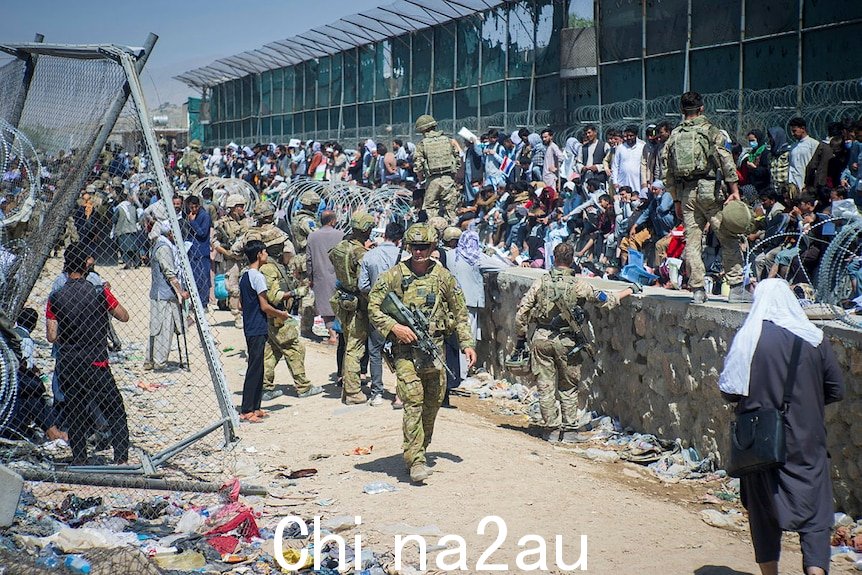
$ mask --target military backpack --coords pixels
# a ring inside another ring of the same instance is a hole
[[[695,179],[709,175],[712,143],[709,124],[702,123],[690,124],[683,123],[675,129],[675,133],[669,155],[669,159],[675,176],[682,179]]]
[[[428,175],[436,175],[451,174],[455,171],[456,167],[453,154],[452,144],[449,137],[442,134],[432,136],[427,136],[423,141],[428,171]]]

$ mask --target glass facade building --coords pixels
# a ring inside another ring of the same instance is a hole
[[[621,0],[398,0],[395,4],[363,13],[183,74],[177,78],[204,91],[203,115],[207,143],[286,141],[287,137],[346,138],[387,135],[411,137],[413,120],[421,114],[431,113],[449,130],[461,124],[476,129],[547,125],[570,128],[587,119],[603,125],[646,122],[677,111],[661,100],[689,88],[708,95],[731,90],[763,90],[862,77],[862,60],[855,45],[862,32],[862,0]],[[606,118],[605,107],[613,105],[620,109]]]
[[[238,78],[208,86],[210,124],[207,129],[208,142],[245,141],[280,141],[295,135],[352,133],[367,128],[410,125],[419,114],[431,113],[439,120],[471,118],[486,124],[496,116],[561,107],[554,102],[560,92],[559,32],[565,25],[567,3],[556,0],[535,0],[505,4],[463,18],[290,65],[248,74]]]

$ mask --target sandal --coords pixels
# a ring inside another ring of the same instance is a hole
[[[258,417],[254,412],[250,412],[239,415],[240,421],[245,421],[251,423],[261,423],[263,422],[262,418]]]

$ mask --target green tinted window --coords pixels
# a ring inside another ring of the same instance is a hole
[[[529,106],[530,80],[524,79],[518,80],[509,80],[507,83],[508,96],[507,94],[508,104],[508,113],[515,113],[527,111]]]
[[[359,47],[359,84],[358,101],[363,102],[368,102],[373,100],[374,94],[374,83],[375,79],[374,75],[375,65],[375,50],[373,45]]]
[[[481,113],[483,118],[504,112],[505,103],[505,83],[501,81],[491,84],[480,86],[481,108]]]
[[[602,62],[610,62],[622,59],[640,57],[642,50],[642,8],[640,0],[618,0],[614,2],[599,2],[601,29],[599,36],[599,53]]]
[[[647,98],[651,99],[666,95],[683,93],[685,58],[682,53],[673,55],[649,58],[646,61],[646,82]]]
[[[434,28],[434,79],[433,90],[452,89],[454,86],[455,45],[456,29],[455,23],[448,23]]]
[[[400,98],[392,101],[392,124],[398,124],[407,123],[411,122],[410,109],[410,103],[409,98]]]
[[[465,118],[476,117],[478,114],[478,88],[468,88],[455,91],[455,101],[457,118]]]
[[[390,96],[390,81],[393,72],[392,67],[392,43],[388,39],[375,44],[375,58],[376,62],[375,79],[376,86],[375,99],[378,100],[388,99]]]
[[[392,39],[392,45],[391,76],[388,95],[393,98],[408,95],[410,87],[410,77],[411,65],[410,61],[411,53],[411,39],[409,35],[405,35]]]
[[[457,88],[466,87],[474,85],[478,83],[479,43],[479,29],[477,24],[471,19],[464,19],[457,22]]]
[[[504,78],[506,66],[506,55],[507,29],[505,9],[502,7],[486,13],[481,26],[482,60],[482,67],[481,74],[483,83],[493,82]]]
[[[798,28],[798,22],[799,0],[770,0],[766,2],[759,0],[746,0],[746,37],[750,38],[779,33],[792,31]],[[746,59],[746,67],[748,66]]]
[[[650,5],[646,12],[647,54],[656,54],[685,49],[687,34],[687,8],[688,0],[663,0]]]
[[[316,87],[318,76],[318,71],[319,67],[318,60],[312,59],[313,60],[306,61],[304,66],[305,109],[308,110],[316,108],[317,104],[317,92]]]
[[[299,63],[293,67],[294,73],[294,110],[299,111],[305,109],[304,95],[305,97],[304,78],[304,63]]]
[[[342,53],[338,53],[330,57],[331,74],[330,77],[330,105],[340,105],[342,96]]]
[[[272,71],[266,71],[260,74],[260,108],[259,113],[262,115],[268,115],[272,113]]]
[[[415,121],[418,116],[423,114],[430,113],[430,109],[428,107],[428,98],[427,94],[421,94],[410,97],[411,105],[411,121]]]
[[[692,51],[690,62],[690,88],[703,94],[738,88],[739,78],[739,50],[737,46],[728,46],[703,50]]]
[[[847,57],[852,54],[859,54],[859,40],[862,36],[862,24],[857,24],[813,31],[804,33],[803,40],[803,73],[805,82],[820,81],[835,81],[862,77],[862,57]]]
[[[374,120],[373,116],[374,112],[373,104],[362,104],[358,106],[358,126],[362,128],[363,127],[374,127]]]
[[[416,33],[412,39],[412,73],[410,78],[412,93],[423,92],[427,92],[430,84],[433,40],[433,30],[427,29]]]
[[[294,67],[288,67],[283,69],[284,84],[283,87],[283,111],[287,113],[292,113],[294,110]]]
[[[692,46],[699,46],[713,45],[720,43],[738,41],[740,34],[740,21],[742,0],[723,0],[719,2],[712,0],[692,0]]]
[[[279,68],[272,71],[272,86],[271,109],[274,114],[281,114],[284,110],[283,104],[284,88],[284,68]]]
[[[356,103],[357,79],[357,49],[352,49],[343,53],[344,98],[344,103]]]
[[[327,56],[323,58],[319,59],[317,73],[317,107],[327,107],[330,103],[330,72],[331,74],[330,60]]]
[[[540,78],[536,80],[535,110],[559,110],[563,104],[561,97],[560,81],[558,76],[552,76],[550,77]]]
[[[316,111],[315,115],[316,117],[316,130],[320,131],[324,131],[329,129],[329,113],[328,109],[321,109]]]
[[[509,43],[508,52],[509,77],[529,77],[532,72],[532,62],[535,44],[534,40],[535,32],[531,9],[528,3],[520,2],[508,4],[508,21]]]
[[[758,89],[777,88],[797,83],[797,42],[795,36],[786,36],[748,43],[744,46],[744,88],[749,89]]]
[[[558,74],[560,69],[560,30],[565,24],[566,14],[564,10],[564,4],[553,0],[536,0],[536,71],[537,75],[552,74]]]
[[[601,67],[602,102],[617,102],[641,97],[641,61],[633,61],[624,63],[605,65]],[[537,87],[537,94],[540,92]]]
[[[450,90],[446,92],[433,94],[432,104],[434,117],[439,121],[453,118],[453,94]]]
[[[374,122],[374,126],[384,126],[391,123],[390,110],[390,101],[387,100],[382,102],[377,102],[374,106],[374,111],[375,115]]]

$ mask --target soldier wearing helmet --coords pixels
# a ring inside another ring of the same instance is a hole
[[[321,200],[320,196],[314,191],[309,190],[302,193],[299,198],[300,208],[291,218],[291,234],[293,238],[296,254],[291,263],[291,267],[303,286],[308,287],[311,281],[308,273],[307,248],[308,237],[318,226],[318,211]],[[314,306],[311,297],[303,299],[302,306],[303,326],[307,325],[305,321],[312,321],[315,314],[311,311]]]
[[[460,151],[456,143],[448,136],[436,130],[437,123],[433,117],[427,114],[419,117],[416,122],[416,130],[423,134],[423,139],[416,146],[414,157],[414,170],[418,178],[424,181],[425,194],[423,208],[429,216],[441,215],[454,222],[459,196],[453,177],[461,166]]]
[[[346,344],[341,376],[343,383],[342,401],[347,404],[365,403],[366,398],[361,390],[360,371],[360,362],[366,351],[368,336],[367,296],[359,290],[358,284],[360,263],[367,250],[366,245],[376,221],[373,216],[363,211],[355,211],[350,215],[351,234],[340,242],[329,251],[329,257],[334,267],[337,280],[335,292],[330,300],[333,309],[341,324]]]
[[[380,275],[369,295],[368,310],[370,323],[393,344],[392,351],[394,356],[398,395],[403,402],[404,459],[412,482],[423,483],[431,473],[426,464],[425,451],[431,440],[436,416],[444,399],[446,384],[445,369],[414,345],[418,337],[409,327],[399,323],[381,309],[387,294],[392,291],[407,307],[421,312],[429,319],[429,331],[434,334],[434,343],[443,354],[443,339],[454,332],[470,367],[476,362],[476,356],[463,293],[451,273],[430,257],[437,244],[438,235],[435,229],[426,224],[415,224],[406,231],[404,238],[411,256],[408,261],[402,262]]]
[[[245,236],[249,229],[250,223],[244,212],[246,198],[240,194],[230,194],[226,201],[227,214],[216,222],[215,229],[215,249],[224,259],[220,272],[225,274],[229,296],[229,306],[237,328],[242,328],[242,318],[239,306],[239,285],[240,273],[243,263],[243,257],[240,252],[230,249]]]
[[[561,243],[554,250],[554,268],[534,282],[519,303],[515,319],[518,340],[510,364],[519,365],[524,354],[529,325],[535,325],[529,349],[532,373],[536,375],[541,415],[543,420],[543,439],[553,442],[573,443],[578,441],[577,430],[579,426],[577,392],[583,353],[587,352],[591,342],[584,337],[586,316],[582,307],[588,302],[610,309],[618,305],[620,300],[639,290],[637,284],[614,293],[600,291],[580,279],[571,268],[575,251],[571,243]]]
[[[270,304],[277,309],[287,311],[291,309],[293,300],[304,296],[308,288],[299,286],[297,279],[288,265],[294,253],[294,247],[282,230],[271,223],[272,212],[270,202],[264,202],[254,209],[256,214],[266,222],[250,230],[246,237],[247,241],[254,239],[260,240],[265,244],[269,257],[267,262],[260,266],[260,272],[265,278],[267,289],[266,297]],[[290,371],[299,397],[307,397],[323,392],[319,386],[312,386],[305,372],[305,349],[299,337],[299,322],[291,316],[286,319],[275,317],[268,317],[268,332],[267,343],[264,348],[263,364],[264,368],[262,400],[269,401],[282,395],[282,391],[275,388],[274,375],[275,367],[280,359],[284,357]]]
[[[181,159],[178,161],[177,166],[184,175],[187,184],[191,184],[197,179],[205,175],[205,167],[200,153],[201,147],[201,142],[195,138],[189,143],[190,150],[184,153]]]

